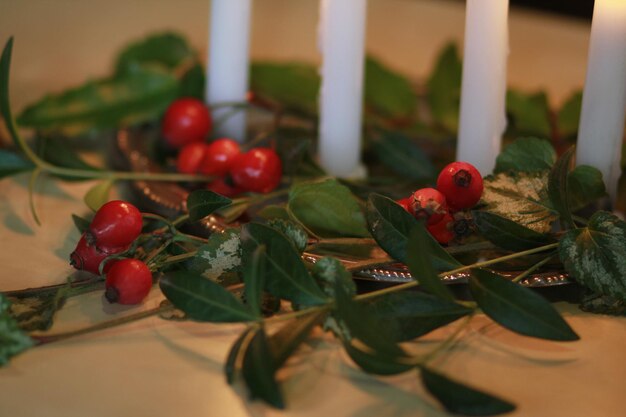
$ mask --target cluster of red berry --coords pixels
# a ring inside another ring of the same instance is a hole
[[[274,150],[269,148],[253,148],[246,152],[242,152],[238,143],[230,138],[219,138],[207,144],[206,139],[212,127],[212,119],[209,111],[202,101],[191,98],[183,98],[175,101],[168,107],[162,122],[162,135],[169,147],[179,150],[176,166],[179,172],[189,174],[199,174],[218,177],[208,184],[208,189],[228,197],[232,197],[247,191],[266,193],[272,191],[279,185],[282,174],[282,166],[280,158]]]
[[[143,224],[141,214],[135,206],[123,201],[115,200],[104,204],[96,213],[88,229],[81,237],[75,249],[70,256],[70,264],[76,269],[90,272],[99,275],[101,263],[108,257],[125,252],[141,232]],[[142,261],[135,259],[112,259],[103,265],[102,270],[106,275],[105,296],[110,303],[136,304],[141,302],[148,294],[152,285],[152,275],[147,265]]]
[[[418,219],[425,220],[427,229],[439,243],[446,244],[456,237],[455,228],[455,213],[471,208],[481,199],[483,188],[483,180],[478,170],[472,165],[466,162],[453,162],[445,167],[440,173],[437,180],[437,189],[431,188],[423,188],[415,191],[410,197],[397,201],[403,208]]]

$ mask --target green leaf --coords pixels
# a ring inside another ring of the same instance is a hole
[[[221,233],[213,233],[207,238],[207,243],[199,247],[196,254],[187,264],[188,270],[198,273],[211,280],[216,281],[225,273],[239,270],[242,262],[241,242],[239,234],[239,229],[230,228]]]
[[[240,370],[241,365],[238,361],[242,360],[241,351],[242,347],[250,341],[253,333],[257,328],[253,326],[248,326],[239,336],[230,348],[224,367],[224,371],[228,384],[232,385],[235,381],[237,374]]]
[[[545,138],[551,138],[550,111],[547,96],[545,92],[540,92],[533,94],[527,94],[512,90],[508,90],[506,96],[506,106],[507,112],[510,117],[510,124],[517,134],[523,134],[536,135]]]
[[[408,79],[392,71],[377,60],[372,57],[368,56],[365,62],[365,70],[364,99],[368,109],[387,117],[395,119],[407,118],[412,116],[416,110],[417,98]]]
[[[156,64],[161,65],[168,69],[172,70],[185,61],[196,58],[196,53],[190,46],[184,37],[179,34],[170,32],[166,32],[151,35],[139,41],[132,43],[120,52],[115,65],[116,71],[119,74],[142,64]]]
[[[50,329],[53,323],[54,316],[59,309],[63,306],[68,296],[70,286],[64,286],[60,288],[47,291],[43,291],[38,294],[27,294],[15,296],[7,296],[10,302],[9,313],[23,331],[44,331]]]
[[[274,219],[290,220],[289,215],[285,207],[280,205],[267,205],[262,208],[257,214],[262,218],[267,220]]]
[[[558,132],[562,138],[574,138],[578,131],[580,116],[582,105],[582,91],[577,91],[565,102],[557,114],[557,122]]]
[[[184,271],[167,272],[160,280],[160,288],[168,300],[177,308],[183,311],[190,318],[197,321],[220,322],[231,322],[254,321],[260,317],[239,301],[234,295],[218,284],[195,273]]]
[[[95,212],[103,205],[108,201],[109,197],[110,191],[114,183],[114,180],[106,180],[99,182],[90,188],[87,192],[84,197],[84,202],[89,208]]]
[[[340,285],[343,291],[351,297],[356,294],[356,285],[353,281],[352,276],[338,259],[329,257],[323,257],[314,264],[312,271],[314,277],[318,284],[327,295],[334,298],[336,294],[335,293],[336,285]]]
[[[402,134],[397,132],[385,131],[380,138],[376,140],[373,144],[375,154],[383,164],[397,174],[407,179],[417,181],[429,181],[435,178],[436,172],[434,167],[428,158],[418,146],[415,142]]]
[[[518,171],[530,173],[539,173],[551,169],[556,160],[556,152],[548,140],[531,137],[526,138],[519,138],[505,148],[497,157],[494,173],[513,171]]]
[[[560,241],[559,250],[560,258],[569,274],[583,285],[599,293],[613,296],[622,301],[626,301],[626,223],[611,213],[600,211],[592,215],[587,227],[570,230],[563,235]]]
[[[12,357],[26,350],[34,345],[34,341],[25,333],[21,330],[17,323],[9,313],[10,303],[4,295],[0,293],[0,366],[7,364]]]
[[[202,101],[204,101],[205,87],[205,72],[203,66],[198,63],[185,72],[180,81],[179,96],[182,97],[192,97]]]
[[[22,149],[22,145],[18,140],[19,136],[13,118],[10,106],[9,95],[9,88],[10,68],[13,43],[13,37],[10,37],[5,44],[0,61],[0,113],[4,120],[7,129],[12,139],[14,144],[17,148]]]
[[[549,175],[548,186],[548,194],[553,207],[556,209],[560,216],[561,223],[567,227],[573,228],[574,224],[572,218],[571,210],[569,205],[568,188],[568,175],[571,169],[575,149],[572,147],[562,155],[557,161]]]
[[[0,150],[0,178],[11,176],[23,172],[28,171],[33,169],[34,167],[33,163],[23,158],[17,154],[13,152],[1,149]]]
[[[266,289],[275,296],[289,300],[303,306],[323,304],[327,302],[327,297],[316,284],[293,245],[283,234],[267,226],[255,223],[248,223],[242,227],[241,235],[243,251],[243,259],[249,259],[258,246],[265,245],[266,249],[266,277]]]
[[[413,278],[419,282],[420,287],[437,297],[446,300],[454,300],[453,296],[449,290],[441,280],[435,270],[432,263],[432,255],[430,249],[432,247],[429,243],[430,235],[423,224],[418,222],[411,229],[407,246],[406,263],[410,271]]]
[[[270,349],[265,332],[262,328],[258,328],[254,336],[247,347],[244,355],[242,373],[250,394],[251,399],[261,399],[270,405],[283,410],[285,406],[281,391],[275,378],[276,367],[274,363],[274,358]]]
[[[78,155],[71,146],[69,146],[65,138],[53,137],[37,137],[37,150],[40,157],[51,164],[62,167],[91,171],[101,171],[101,169],[87,163],[82,159]],[[62,176],[57,176],[67,181],[74,181],[81,180],[74,177]]]
[[[346,236],[361,237],[369,236],[366,226],[364,216],[357,200],[347,187],[341,184],[335,179],[320,180],[295,184],[290,190],[287,209],[292,217],[317,236],[326,237]]]
[[[459,304],[418,291],[405,291],[386,294],[376,298],[370,302],[368,308],[381,326],[388,329],[394,341],[401,342],[417,338],[471,313],[472,310]]]
[[[462,63],[456,45],[452,43],[445,47],[438,58],[434,69],[427,82],[427,98],[432,115],[436,122],[451,132],[456,132],[458,128],[461,85],[462,73]]]
[[[326,316],[327,311],[317,311],[303,317],[299,317],[289,322],[271,336],[268,341],[274,360],[276,367],[282,366],[293,352],[304,342],[314,327],[320,324]]]
[[[470,416],[488,416],[506,413],[515,410],[515,405],[499,398],[455,381],[445,376],[426,367],[421,367],[421,379],[424,385],[427,389],[444,407],[448,412]]]
[[[188,195],[187,202],[187,209],[189,213],[189,219],[193,222],[198,221],[213,213],[216,210],[229,206],[232,202],[232,200],[228,198],[209,190],[195,190]]]
[[[79,216],[75,214],[72,214],[72,219],[74,224],[77,229],[81,234],[85,232],[89,229],[91,221]]]
[[[343,332],[342,338],[349,340],[357,339],[370,348],[375,351],[395,357],[406,356],[402,348],[392,339],[390,331],[375,320],[375,317],[367,305],[355,302],[352,295],[346,291],[341,282],[335,282],[335,310],[333,315],[338,321],[347,331]]]
[[[290,220],[276,219],[270,219],[267,224],[271,227],[281,232],[291,241],[298,252],[302,253],[306,247],[308,242],[308,235],[304,229],[297,223]]]
[[[510,172],[485,177],[482,200],[486,205],[484,210],[501,216],[540,233],[549,233],[552,229],[552,224],[558,217],[551,205],[547,192],[548,172],[530,174],[526,173],[514,173]]]
[[[601,171],[594,167],[586,165],[579,165],[569,172],[567,180],[568,182],[568,191],[569,205],[573,211],[579,210],[607,195],[606,190]]]
[[[407,244],[412,227],[417,224],[417,220],[394,201],[388,198],[378,194],[372,193],[368,199],[366,212],[368,225],[372,235],[381,248],[393,258],[401,262],[405,262],[407,253]],[[450,255],[433,239],[429,237],[431,259],[437,270],[451,270],[462,265]]]
[[[255,248],[251,257],[247,259],[243,266],[243,279],[245,286],[244,291],[246,303],[254,313],[260,316],[262,311],[261,307],[263,290],[267,278],[266,273],[266,248],[262,245]]]
[[[474,222],[480,234],[485,238],[496,245],[504,249],[514,251],[520,251],[555,242],[549,235],[536,232],[513,221],[494,213],[483,211],[473,211],[472,214]]]
[[[412,365],[400,362],[396,356],[371,350],[369,351],[359,348],[347,341],[344,341],[343,345],[345,350],[354,362],[362,369],[368,373],[379,375],[394,375],[406,372],[416,367]]]
[[[112,78],[93,81],[59,94],[47,96],[26,108],[19,116],[18,123],[23,126],[49,131],[54,131],[69,136],[81,134],[92,129],[117,128],[121,126],[135,124],[156,118],[164,111],[172,100],[176,98],[178,91],[178,82],[174,76],[158,68],[136,67]]]
[[[254,93],[264,99],[278,103],[287,109],[310,116],[315,116],[318,112],[317,98],[319,93],[320,79],[317,68],[313,65],[302,63],[283,63],[279,64],[267,62],[253,62],[250,68],[250,85]]]
[[[548,301],[532,290],[507,280],[499,275],[486,270],[473,269],[469,284],[471,294],[484,313],[501,325],[515,332],[525,335],[544,339],[560,341],[578,341],[579,337],[571,328]]]

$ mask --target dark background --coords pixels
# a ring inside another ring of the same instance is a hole
[[[570,16],[578,17],[591,20],[593,8],[593,0],[511,0],[511,5],[542,10]]]

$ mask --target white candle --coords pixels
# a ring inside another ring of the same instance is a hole
[[[206,89],[205,96],[206,102],[210,105],[233,102],[245,102],[248,89],[250,17],[251,13],[251,0],[212,0],[210,15],[210,26]],[[235,113],[233,107],[225,107],[213,110],[213,120],[218,120],[230,113],[230,117],[221,124],[214,133],[219,136],[226,136],[241,142],[245,141],[246,131],[246,111],[240,110]]]
[[[626,100],[626,0],[595,0],[588,59],[587,73],[583,96],[582,108],[577,147],[577,164],[592,165],[601,171],[610,196],[615,201],[619,177],[621,173],[620,164],[622,142],[624,131]]]
[[[362,105],[366,16],[367,0],[321,0],[320,6],[319,45],[323,58],[321,73],[322,82],[320,96],[319,155],[320,164],[329,174],[340,177],[354,177],[359,169],[361,144]]]
[[[505,100],[506,96],[506,66],[508,51],[508,31],[507,22],[509,0],[467,0],[466,13],[460,119],[457,152],[457,160],[471,163],[484,175],[489,174],[495,166],[495,160],[501,146],[501,138],[506,126]]]

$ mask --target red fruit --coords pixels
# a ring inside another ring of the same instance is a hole
[[[428,225],[434,224],[442,220],[447,212],[447,205],[445,196],[437,190],[432,188],[423,188],[414,192],[410,199],[410,212],[418,219],[426,220]]]
[[[454,228],[454,219],[450,213],[446,213],[443,218],[439,222],[425,226],[430,233],[439,243],[444,244],[448,244],[455,237]]]
[[[411,198],[409,197],[408,197],[396,201],[396,203],[400,205],[406,211],[410,213],[411,213],[410,208],[410,202]]]
[[[472,165],[466,162],[453,162],[445,167],[440,173],[437,182],[437,187],[445,196],[449,207],[453,210],[460,210],[473,207],[481,199],[483,188],[483,179],[478,170]]]
[[[211,129],[212,125],[212,120],[209,111],[202,101],[192,98],[182,98],[176,100],[170,104],[163,117],[161,129],[164,138],[167,144],[174,148],[178,149],[189,143],[204,141]]]
[[[194,142],[186,145],[181,149],[178,155],[176,165],[178,173],[193,174],[200,172],[201,165],[206,155],[207,151],[209,145],[203,142]]]
[[[103,205],[96,213],[90,225],[89,230],[86,234],[87,243],[95,246],[101,251],[112,253],[121,251],[120,249],[128,246],[138,237],[141,232],[142,226],[142,216],[138,209],[133,205],[127,202],[119,200],[114,200]]]
[[[267,148],[254,148],[236,158],[230,172],[231,176],[235,185],[245,190],[250,191],[264,193],[270,192],[278,186],[280,182],[282,174],[282,164],[280,159],[274,150]]]
[[[228,183],[224,178],[217,178],[211,182],[207,185],[207,189],[221,195],[229,198],[234,197],[242,193],[244,190],[233,185]]]
[[[205,175],[218,176],[222,176],[227,174],[232,166],[235,160],[240,154],[240,148],[237,142],[228,138],[222,138],[211,142],[208,146],[200,167],[200,172]]]
[[[110,303],[131,304],[139,304],[148,294],[152,285],[152,275],[148,267],[144,262],[134,259],[122,259],[114,264],[106,274],[105,289],[106,287],[105,296]]]
[[[74,251],[70,255],[70,265],[76,268],[74,269],[87,271],[97,275],[99,274],[99,267],[102,261],[109,256],[123,251],[128,248],[124,248],[116,252],[106,252],[98,250],[95,246],[88,245],[85,234],[83,234]],[[106,261],[103,272],[106,273],[113,264],[117,262],[116,260]]]

